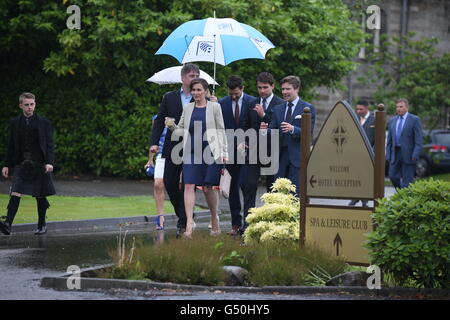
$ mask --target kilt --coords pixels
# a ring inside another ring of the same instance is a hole
[[[52,177],[52,173],[45,173],[45,164],[39,163],[31,170],[23,165],[17,165],[13,168],[12,183],[11,192],[16,192],[22,194],[40,198],[50,196],[56,194],[54,186]]]

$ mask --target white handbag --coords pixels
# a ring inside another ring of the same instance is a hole
[[[220,181],[220,194],[222,194],[224,198],[228,199],[229,197],[230,188],[231,182],[231,176],[228,171],[225,167],[222,169]]]

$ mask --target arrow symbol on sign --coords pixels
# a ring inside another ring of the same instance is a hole
[[[314,179],[314,175],[312,175],[309,181],[312,188],[314,188],[313,182],[314,183],[318,182],[316,181],[318,180]]]
[[[339,256],[339,246],[342,246],[342,240],[339,234],[338,232],[334,240],[333,245],[334,246],[336,246],[336,255]]]

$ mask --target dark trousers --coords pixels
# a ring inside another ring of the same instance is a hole
[[[408,164],[404,163],[404,159],[403,159],[400,147],[395,147],[395,161],[389,164],[389,177],[392,183],[395,188],[403,188],[408,187],[410,183],[414,182],[415,170],[416,164]]]
[[[260,164],[245,164],[242,169],[242,185],[244,204],[244,211],[243,209],[244,217],[244,230],[248,225],[246,218],[250,209],[255,207],[256,198],[260,173]]]
[[[282,178],[286,178],[290,180],[296,187],[296,193],[298,198],[300,194],[300,185],[299,183],[300,179],[299,175],[300,171],[300,168],[293,165],[291,163],[289,159],[289,155],[288,151],[289,151],[287,147],[283,147],[280,151],[280,157],[279,168],[277,173],[275,177],[275,179]]]
[[[242,227],[242,220],[241,209],[242,209],[240,196],[241,180],[241,170],[244,165],[238,164],[231,164],[226,166],[226,167],[229,172],[231,176],[230,192],[228,200],[230,209],[232,226]]]
[[[265,176],[266,182],[266,190],[267,192],[271,192],[272,191],[271,188],[275,180],[275,176],[273,175],[267,175]]]
[[[186,228],[186,218],[184,202],[184,185],[180,185],[180,177],[182,170],[182,164],[178,165],[174,164],[168,156],[165,160],[164,175],[163,179],[166,190],[169,196],[170,201],[174,208],[176,214],[178,218],[177,228]]]

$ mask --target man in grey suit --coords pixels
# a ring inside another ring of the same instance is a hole
[[[369,105],[368,101],[364,100],[359,100],[356,105],[355,109],[359,123],[367,137],[371,147],[374,148],[375,142],[375,118],[373,113],[369,111]],[[352,200],[348,205],[352,206],[356,205],[360,200]],[[363,208],[368,206],[368,200],[361,200]]]
[[[422,148],[423,138],[422,126],[419,117],[408,112],[409,108],[409,104],[407,99],[398,99],[396,102],[396,111],[397,115],[392,118],[388,124],[388,133],[386,151],[386,159],[389,163],[389,176],[395,188],[401,188],[408,187],[410,183],[414,180],[415,166]]]

